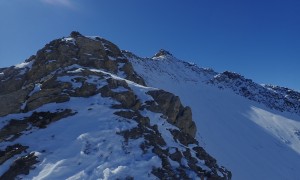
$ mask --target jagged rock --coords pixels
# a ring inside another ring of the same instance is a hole
[[[126,75],[126,79],[130,80],[144,86],[146,86],[146,84],[144,80],[139,76],[137,74],[133,69],[132,65],[131,63],[127,61],[124,65],[120,70],[124,71],[127,76]]]
[[[167,116],[169,122],[173,124],[177,123],[176,122],[176,118],[179,112],[183,107],[181,104],[179,97],[172,94],[168,92],[162,90],[159,90],[155,91],[149,91],[148,94],[152,96],[154,98],[155,102],[153,102],[154,105],[156,101],[157,105],[158,103],[158,106],[153,105],[148,108],[149,109],[155,112],[161,112]]]
[[[109,84],[104,86],[98,91],[100,92],[102,97],[111,97],[121,103],[113,106],[115,108],[127,108],[135,110],[139,109],[140,105],[140,103],[137,98],[137,97],[131,89],[130,89],[125,81],[115,80],[113,80],[109,78],[107,81],[108,83]],[[129,91],[116,92],[112,90],[120,86],[121,86],[128,90]]]
[[[74,38],[82,36],[78,31],[73,31],[70,33],[70,37]]]
[[[113,92],[110,88],[109,90],[108,86],[105,86],[101,88],[100,91],[102,97],[111,97],[121,103],[119,104],[117,104],[113,107],[116,108],[133,108],[138,103],[136,97],[136,95],[131,91],[117,92]]]
[[[228,71],[224,71],[222,74],[230,79],[235,79],[244,78],[244,77],[237,73],[232,72]]]
[[[192,113],[190,108],[188,107],[183,107],[180,100],[178,96],[174,96],[174,95],[168,92],[161,90],[158,90],[154,91],[150,91],[147,93],[153,97],[155,102],[149,102],[148,100],[148,104],[147,109],[154,112],[163,113],[166,117],[168,122],[175,125],[176,126],[183,130],[183,132],[187,133],[193,137],[195,137],[196,131],[196,126],[192,119]]]
[[[105,48],[106,52],[107,55],[112,57],[119,58],[117,57],[121,57],[124,55],[120,52],[122,51],[117,47],[119,46],[117,46],[111,42],[103,38],[99,38],[96,40],[100,40]]]
[[[28,149],[28,146],[23,146],[20,144],[15,144],[11,146],[7,146],[5,150],[1,151],[0,149],[0,165],[1,165],[9,159],[14,156],[23,152],[25,152],[26,149]]]
[[[98,40],[95,40],[88,38],[80,36],[75,38],[76,44],[79,48],[79,55],[80,59],[83,58],[90,59],[88,58],[94,57],[100,59],[98,60],[103,60],[106,58],[107,58],[105,50],[105,47],[104,47],[102,42]]]
[[[51,76],[42,83],[41,88],[42,90],[47,89],[62,89],[62,90],[66,89],[70,89],[72,88],[72,84],[69,82],[61,82],[57,81],[57,76]]]
[[[71,109],[66,109],[60,112],[50,113],[52,112],[35,112],[29,117],[23,120],[24,121],[26,121],[32,125],[36,127],[43,128],[47,128],[45,127],[51,123],[75,114]]]
[[[178,150],[178,149],[177,147],[174,153],[170,153],[170,155],[169,156],[171,160],[176,161],[179,163],[180,163],[183,157],[182,153]],[[170,150],[168,151],[170,152]]]
[[[0,180],[7,180],[14,179],[19,175],[23,174],[25,175],[29,174],[29,172],[32,168],[32,166],[38,162],[37,157],[34,153],[30,153],[30,154],[21,157],[14,161],[14,163],[10,166],[9,170],[6,171],[0,178]]]
[[[14,113],[20,113],[22,104],[24,103],[29,93],[32,91],[33,87],[34,86],[29,86],[23,89],[20,89],[11,93],[3,95],[0,95],[0,106],[1,108],[0,113],[0,117],[3,116]]]
[[[69,101],[70,98],[68,94],[63,93],[61,89],[59,88],[55,88],[57,89],[45,89],[35,93],[29,98],[25,109],[26,111],[30,111],[35,109],[45,104],[56,102],[54,103],[60,103],[64,102]]]
[[[185,107],[179,112],[177,116],[175,125],[182,129],[184,133],[185,132],[186,132],[194,137],[195,137],[196,132],[197,130],[195,122],[192,119],[192,111],[190,107]]]
[[[135,73],[130,62],[125,58],[120,50],[117,46],[110,42],[102,38],[94,38],[94,39],[82,36],[83,35],[75,35],[73,34],[71,39],[64,40],[60,39],[55,40],[51,42],[38,52],[35,58],[35,61],[31,70],[27,75],[31,82],[45,76],[58,69],[63,68],[69,66],[73,64],[78,64],[82,66],[87,67],[99,69],[99,68],[104,69],[109,72],[116,73],[120,70],[123,71],[126,76],[126,78],[139,84],[145,85],[143,79]],[[120,69],[118,68],[120,63],[124,65]]]
[[[10,93],[18,90],[21,89],[25,81],[26,77],[19,75],[21,70],[23,69],[17,69],[13,66],[11,67],[2,69],[4,70],[0,72],[4,73],[2,74],[4,75],[0,76],[0,95],[8,94]]]
[[[150,119],[147,117],[142,116],[138,111],[118,111],[114,113],[114,114],[124,118],[131,119],[132,119],[142,124],[143,125],[150,125],[149,122],[150,124]]]
[[[9,140],[13,140],[20,136],[21,134],[21,132],[25,131],[28,127],[29,126],[27,122],[28,121],[24,121],[16,120],[13,119],[9,121],[9,123],[0,130],[0,142],[1,142]]]
[[[97,94],[97,89],[96,85],[84,82],[80,88],[75,89],[75,93],[71,93],[72,96],[79,97],[89,97],[94,95]]]
[[[177,130],[170,130],[171,134],[172,134],[175,141],[179,141],[182,144],[186,146],[188,146],[190,144],[195,144],[198,142],[195,139],[190,137],[190,135],[184,132]]]
[[[107,80],[108,84],[108,87],[111,89],[115,89],[121,86],[121,87],[125,87],[123,88],[130,90],[129,86],[128,85],[125,80],[117,80],[112,78],[108,78]]]
[[[154,57],[167,56],[173,56],[170,52],[163,49],[160,49],[159,52],[157,52],[154,56]]]

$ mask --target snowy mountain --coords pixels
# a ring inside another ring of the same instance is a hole
[[[24,62],[15,66],[0,69],[0,179],[232,179],[280,179],[299,180],[300,154],[300,93],[287,88],[270,85],[261,85],[236,73],[227,71],[220,73],[178,59],[169,52],[162,49],[151,58],[142,58],[129,51],[122,51],[114,44],[100,37],[87,37],[73,31],[69,37],[54,40]]]
[[[43,48],[24,62],[14,66],[0,69],[0,179],[166,179],[231,179],[231,172],[224,167],[218,165],[216,159],[209,155],[202,147],[202,140],[198,138],[200,132],[196,124],[204,118],[200,118],[196,121],[192,118],[197,109],[193,110],[181,102],[181,98],[157,86],[150,86],[151,82],[143,80],[144,73],[138,74],[124,53],[114,44],[100,37],[86,37],[76,32],[72,32],[70,37],[53,40]]]
[[[128,51],[122,51],[133,65],[134,69],[145,81],[147,85],[163,89],[171,92],[179,96],[184,104],[190,106],[193,112],[193,118],[197,126],[197,130],[196,138],[208,153],[209,153],[218,160],[219,164],[223,165],[232,171],[233,179],[253,180],[254,179],[265,179],[280,180],[285,179],[294,180],[299,179],[300,175],[299,167],[300,163],[300,93],[287,88],[269,85],[260,85],[236,73],[230,72],[217,73],[210,69],[201,68],[193,64],[182,61],[172,56],[172,54],[164,50],[160,50],[156,55],[151,58],[141,58]]]

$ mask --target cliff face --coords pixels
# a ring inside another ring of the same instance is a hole
[[[0,164],[3,168],[0,173],[2,179],[21,178],[113,178],[159,178],[186,179],[198,177],[203,177],[219,179],[231,179],[231,173],[223,167],[218,166],[215,159],[206,153],[195,138],[197,129],[195,123],[192,119],[192,110],[182,104],[179,97],[166,91],[147,86],[143,78],[137,74],[128,58],[124,55],[116,45],[100,37],[86,37],[76,32],[72,32],[70,37],[54,40],[24,62],[18,65],[1,69],[0,76],[0,129]],[[68,170],[64,168],[71,164]],[[94,163],[89,164],[92,158]]]

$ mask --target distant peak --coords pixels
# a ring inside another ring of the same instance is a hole
[[[73,31],[70,33],[70,37],[74,38],[82,36],[82,34],[77,31]]]
[[[154,57],[167,56],[173,56],[169,51],[162,49],[160,49],[154,56]]]

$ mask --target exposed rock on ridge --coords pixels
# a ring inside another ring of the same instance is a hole
[[[160,49],[159,52],[157,52],[154,56],[154,57],[167,56],[173,56],[169,51],[162,49]]]
[[[155,101],[150,101],[148,102],[149,106],[147,108],[152,111],[154,112],[163,113],[166,117],[169,123],[173,124],[181,129],[186,133],[192,136],[193,137],[195,137],[196,131],[196,126],[193,120],[192,119],[192,113],[191,108],[187,107],[183,107],[178,96],[174,96],[174,95],[168,92],[161,90],[157,90],[159,91],[149,91],[148,94],[149,94],[153,97]]]
[[[215,76],[210,81],[209,79],[208,83],[217,85],[220,89],[227,88],[231,88],[234,92],[251,100],[264,104],[269,108],[281,111],[286,111],[298,114],[300,114],[300,93],[287,88],[277,87],[279,86],[266,85],[264,86],[256,83],[249,79],[245,78],[239,74],[227,71],[219,74]]]

